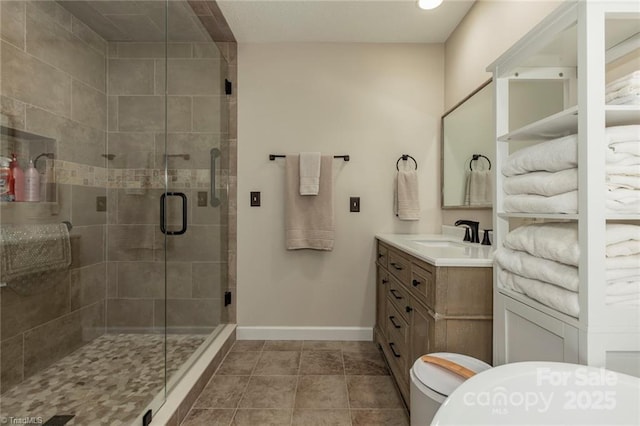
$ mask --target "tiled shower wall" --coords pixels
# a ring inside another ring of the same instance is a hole
[[[163,145],[163,44],[108,43],[53,1],[1,1],[1,109],[14,128],[56,139],[57,203],[0,204],[1,223],[59,223],[68,219],[74,226],[71,235],[73,262],[70,271],[52,274],[45,282],[36,282],[25,295],[10,288],[1,288],[1,370],[0,387],[3,391],[105,332],[105,326],[112,330],[146,331],[164,324],[162,252],[163,237],[157,229],[160,186],[157,166],[162,169],[164,158],[155,154]],[[202,330],[220,322],[235,322],[235,297],[231,309],[222,309],[220,297],[229,264],[229,285],[235,294],[235,115],[235,94],[225,99],[220,81],[214,85],[211,73],[203,70],[205,63],[214,75],[225,66],[208,43],[177,43],[169,46],[169,154],[191,153],[188,162],[176,157],[169,158],[171,188],[185,192],[189,198],[189,232],[180,239],[168,237],[168,326],[175,331]],[[223,203],[220,208],[196,207],[198,192],[208,191],[208,150],[215,145],[222,150],[217,181]],[[230,61],[229,78],[235,82],[235,43],[218,43],[224,56]],[[108,195],[108,212],[96,212],[96,198]],[[174,223],[177,210],[172,205],[168,215]],[[105,161],[108,136],[108,153],[116,157]]]
[[[227,182],[229,153],[227,139],[227,101],[224,91],[225,63],[214,43],[171,43],[168,47],[168,61],[164,60],[165,51],[163,43],[108,43],[108,167],[129,170],[129,181],[140,170],[136,180],[109,190],[109,208],[107,257],[109,261],[107,315],[107,329],[132,332],[153,330],[160,331],[165,325],[164,274],[164,253],[165,237],[158,228],[161,188],[154,184],[153,173],[159,173],[167,160],[170,172],[169,190],[184,192],[187,197],[187,232],[183,235],[166,237],[167,279],[167,327],[170,332],[207,332],[221,322],[223,284],[227,275],[227,237],[228,209]],[[223,155],[218,161],[216,181],[218,194],[223,201],[220,207],[209,206],[210,148],[220,148]],[[181,213],[175,199],[169,198],[168,220],[174,229],[179,227]],[[167,93],[167,136],[165,157],[165,133],[164,106],[165,77]],[[198,206],[197,199],[206,197],[205,206]],[[145,175],[144,169],[152,173],[151,179]]]
[[[2,113],[8,117],[10,127],[56,139],[56,159],[86,165],[86,169],[105,166],[104,153],[106,138],[106,63],[107,43],[56,3],[51,1],[23,1],[1,1],[1,74],[0,87]],[[27,283],[9,283],[9,287],[0,289],[1,331],[1,369],[0,388],[4,391],[105,332],[105,310],[106,276],[105,248],[106,213],[95,212],[96,197],[106,195],[106,188],[84,185],[83,180],[80,185],[57,184],[57,203],[3,203],[0,208],[0,221],[4,224],[57,223],[70,220],[74,226],[71,236],[73,262],[69,271],[51,273],[46,279]],[[22,168],[28,166],[22,158]]]

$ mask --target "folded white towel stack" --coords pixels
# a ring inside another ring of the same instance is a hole
[[[418,175],[416,170],[407,170],[403,168],[398,171],[396,178],[394,210],[399,219],[411,221],[420,219],[419,189],[418,186]]]
[[[605,88],[605,101],[607,104],[618,105],[640,105],[640,70],[631,73],[609,83]]]
[[[300,183],[300,195],[318,195],[320,183],[320,174],[321,154],[318,152],[302,152],[299,157]]]
[[[522,293],[537,301],[576,318],[579,314],[578,296],[579,278],[577,265],[580,255],[577,224],[564,222],[536,224],[519,227],[507,234],[504,241],[505,246],[496,251],[495,257],[499,272],[499,287],[508,289]],[[628,224],[607,224],[606,230],[605,289],[605,303],[609,305],[640,306],[640,226]]]

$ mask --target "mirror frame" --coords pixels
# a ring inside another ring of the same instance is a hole
[[[467,101],[487,86],[494,80],[490,78],[468,95],[443,114],[441,118],[441,141],[440,145],[441,153],[440,171],[441,187],[440,195],[441,203],[441,210],[489,210],[493,209],[493,206],[468,206],[464,205],[454,206],[444,206],[444,152],[445,154],[444,145],[444,119],[450,114]]]

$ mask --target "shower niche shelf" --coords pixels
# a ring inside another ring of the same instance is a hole
[[[10,205],[57,204],[57,186],[54,180],[54,172],[52,163],[46,164],[45,159],[54,159],[56,151],[57,145],[56,139],[8,126],[4,125],[0,125],[0,156],[11,157],[11,154],[15,153],[23,172],[28,167],[30,159],[35,159],[34,163],[40,174],[41,180],[40,201],[36,202],[14,202],[6,201],[0,202],[3,205]]]

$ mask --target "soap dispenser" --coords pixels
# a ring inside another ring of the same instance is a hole
[[[15,201],[18,202],[25,201],[25,176],[23,171],[20,167],[17,158],[15,154],[12,154],[12,163],[11,161],[12,176],[14,184],[14,193]]]
[[[36,202],[40,201],[40,177],[39,173],[35,167],[34,168],[33,160],[30,160],[29,167],[24,174],[25,177],[24,182],[24,189],[25,201],[30,202]]]

